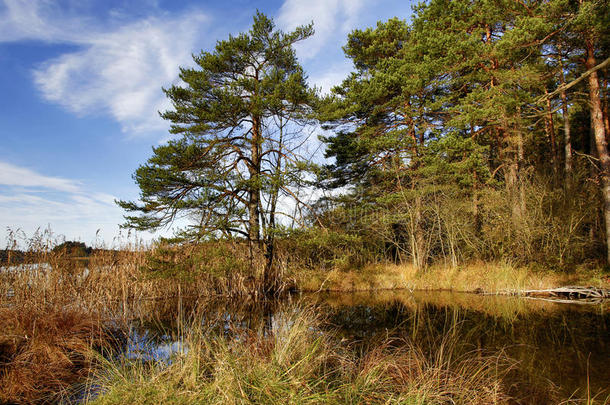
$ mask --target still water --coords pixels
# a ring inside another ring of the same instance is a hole
[[[376,342],[390,338],[403,338],[429,343],[428,347],[434,348],[434,341],[450,334],[460,342],[464,354],[473,353],[495,354],[503,352],[511,359],[512,365],[506,377],[517,403],[545,403],[551,389],[567,399],[574,395],[583,398],[589,394],[602,400],[610,395],[610,323],[609,304],[567,304],[521,298],[442,292],[387,291],[370,293],[327,293],[294,295],[282,301],[253,305],[239,305],[225,301],[207,307],[204,313],[193,310],[199,306],[196,302],[166,302],[156,303],[153,310],[133,323],[124,355],[133,359],[171,361],[172,352],[189,349],[180,344],[180,331],[185,331],[176,314],[197,313],[205,327],[229,334],[238,329],[251,329],[264,333],[273,329],[275,317],[287,308],[297,305],[315,305],[324,320],[320,332],[329,334],[334,338],[366,349]]]

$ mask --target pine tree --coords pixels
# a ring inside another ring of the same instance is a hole
[[[567,0],[539,1],[432,0],[418,5],[411,24],[394,18],[371,29],[353,31],[344,50],[354,64],[354,71],[324,102],[321,117],[335,133],[323,139],[327,143],[326,156],[335,160],[325,168],[328,176],[322,179],[325,186],[351,190],[352,201],[390,210],[412,210],[411,254],[418,268],[425,262],[426,246],[417,254],[416,246],[425,244],[420,236],[442,226],[426,218],[426,211],[450,194],[457,201],[470,200],[473,234],[470,240],[482,238],[481,198],[486,189],[503,195],[497,208],[509,207],[509,223],[504,223],[507,243],[522,237],[523,243],[533,247],[534,218],[528,213],[528,195],[526,189],[535,175],[541,179],[553,169],[549,192],[554,193],[558,183],[561,142],[556,132],[557,110],[563,109],[565,165],[568,174],[572,169],[572,139],[568,107],[573,108],[580,100],[563,92],[561,102],[543,96],[552,94],[562,81],[569,80],[583,71],[573,60],[579,46],[571,42],[578,25],[582,26],[571,9],[584,7]],[[596,33],[596,56],[601,55],[603,35]],[[591,7],[603,8],[601,2],[591,1]],[[563,46],[563,55],[556,50]],[[587,131],[579,129],[581,137]]]
[[[193,56],[196,68],[180,68],[180,78],[183,83],[164,90],[174,109],[161,113],[162,117],[172,123],[170,133],[180,136],[164,145],[153,148],[153,156],[135,172],[134,178],[141,190],[140,202],[119,201],[119,206],[137,215],[126,216],[126,226],[138,229],[156,229],[170,224],[178,217],[188,217],[195,222],[181,235],[191,239],[244,236],[254,250],[262,250],[268,256],[264,284],[270,289],[273,248],[273,235],[276,227],[277,201],[281,194],[291,194],[289,180],[298,179],[298,156],[294,148],[299,126],[307,122],[315,97],[315,91],[307,87],[305,74],[295,55],[292,45],[313,35],[312,25],[298,27],[293,32],[285,33],[276,29],[272,20],[261,13],[256,13],[251,31],[218,42],[212,52],[203,52]],[[291,138],[285,131],[290,128]]]
[[[583,60],[588,73],[589,106],[597,155],[599,159],[601,172],[601,189],[604,205],[604,209],[607,257],[607,264],[610,265],[610,156],[602,106],[602,99],[604,92],[600,87],[599,76],[596,69],[600,54],[608,57],[608,48],[610,33],[610,6],[607,1],[579,0],[574,22],[571,28],[580,34],[584,40],[584,49]]]

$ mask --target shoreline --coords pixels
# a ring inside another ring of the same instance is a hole
[[[543,293],[562,288],[582,289],[587,288],[603,291],[600,298],[607,299],[610,294],[610,276],[600,268],[578,268],[570,272],[562,272],[550,270],[534,270],[529,267],[516,267],[501,263],[473,263],[454,267],[432,266],[425,271],[418,271],[409,265],[381,264],[366,266],[360,269],[302,270],[294,271],[294,290],[302,292],[357,292],[399,290],[412,291],[442,291],[488,295],[525,296],[535,292]]]

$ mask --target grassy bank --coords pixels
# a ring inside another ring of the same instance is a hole
[[[222,241],[197,244],[160,245],[150,249],[140,246],[124,246],[120,249],[97,249],[85,258],[73,257],[61,250],[53,250],[51,242],[40,244],[18,255],[8,254],[0,269],[0,403],[44,403],[68,396],[103,362],[101,377],[106,394],[97,400],[102,403],[271,403],[288,401],[294,403],[499,403],[507,401],[511,393],[504,387],[503,374],[506,370],[495,366],[511,362],[499,354],[452,352],[455,345],[450,336],[441,336],[435,350],[425,349],[412,340],[396,344],[386,340],[362,353],[315,332],[318,320],[309,313],[294,313],[277,321],[272,335],[248,332],[232,339],[190,327],[182,346],[190,349],[169,364],[132,362],[106,364],[98,354],[114,343],[107,325],[153,312],[166,311],[174,320],[189,310],[182,303],[187,301],[196,306],[216,298],[239,297],[240,301],[261,299],[261,261],[251,261],[243,243]],[[414,289],[472,291],[479,289],[492,292],[577,284],[608,287],[607,274],[583,267],[564,271],[481,263],[451,267],[434,265],[422,272],[409,265],[379,264],[344,265],[350,261],[316,259],[310,263],[290,249],[281,249],[276,260],[278,283],[283,289],[351,291],[389,289]]]
[[[438,340],[434,351],[425,349],[410,341],[384,341],[362,352],[341,344],[328,335],[318,332],[317,320],[311,310],[285,312],[275,320],[272,331],[267,333],[242,332],[229,337],[207,333],[199,328],[191,329],[183,343],[184,351],[172,358],[171,365],[164,362],[143,363],[138,361],[125,361],[108,365],[101,380],[103,395],[89,403],[96,404],[140,404],[161,403],[184,404],[241,404],[245,403],[270,404],[320,404],[373,403],[440,404],[450,403],[469,404],[491,404],[508,403],[509,399],[502,377],[510,366],[510,361],[500,354],[490,355],[477,351],[465,356],[459,356],[459,344],[450,334]]]
[[[147,404],[156,403],[189,404],[494,404],[532,403],[567,404],[608,404],[608,397],[566,399],[550,381],[543,379],[515,378],[514,370],[519,366],[501,350],[493,352],[475,348],[463,341],[459,321],[449,326],[442,335],[426,333],[431,325],[419,325],[417,335],[378,339],[365,344],[340,340],[322,322],[314,309],[288,309],[276,315],[270,329],[250,330],[236,330],[221,334],[203,328],[198,324],[186,329],[181,342],[181,350],[170,358],[158,361],[122,360],[107,363],[94,382],[101,385],[101,396],[89,400],[90,404]]]
[[[88,306],[80,306],[89,295],[81,291],[77,303],[70,304],[59,296],[63,287],[59,284],[46,292],[47,304],[40,301],[45,294],[31,294],[32,301],[9,300],[8,305],[0,310],[0,322],[4,327],[0,334],[0,403],[53,403],[58,399],[67,397],[82,388],[87,380],[93,385],[100,385],[104,396],[90,401],[103,404],[124,403],[297,403],[403,403],[411,404],[480,403],[512,403],[511,396],[523,392],[543,393],[544,403],[560,403],[546,400],[555,391],[553,386],[520,387],[504,378],[516,364],[502,352],[488,352],[467,347],[453,328],[434,336],[414,335],[397,339],[376,341],[365,347],[343,342],[321,327],[321,320],[310,310],[275,311],[271,321],[262,320],[251,329],[243,330],[243,319],[230,317],[232,323],[219,334],[197,322],[176,334],[183,352],[166,361],[118,360],[110,363],[99,354],[116,342],[107,325],[115,325],[122,316],[134,317],[148,312],[164,319],[176,319],[203,311],[209,323],[222,325],[229,301],[224,299],[215,319],[206,297],[192,303],[193,309],[181,300],[128,299],[125,307],[118,306],[114,318],[100,315],[93,309],[96,305],[107,315],[110,307],[103,304],[102,295]],[[384,268],[371,267],[360,270],[371,277],[384,277]],[[400,266],[388,266],[395,278],[405,274]],[[117,287],[101,285],[94,291],[110,293]],[[138,282],[164,282],[134,280],[127,288],[137,288]],[[76,291],[73,287],[65,287],[67,292]],[[247,326],[252,327],[249,315]],[[486,333],[478,330],[469,333]],[[325,274],[337,274],[332,270]]]
[[[181,297],[236,297],[255,300],[263,298],[265,261],[261,252],[251,252],[246,241],[227,240],[192,243],[157,243],[151,246],[125,243],[114,249],[92,248],[86,257],[75,256],[73,251],[58,248],[56,241],[39,236],[23,240],[21,244],[28,247],[24,250],[6,249],[0,257],[0,306],[30,303],[60,308],[74,304],[86,310],[113,316],[137,313],[143,302]],[[356,240],[342,238],[330,233],[321,241],[314,238],[292,236],[281,240],[277,247],[272,281],[278,294],[290,290],[313,291],[359,291],[389,289],[476,291],[494,292],[549,288],[570,285],[610,287],[610,274],[594,264],[553,269],[533,263],[528,265],[513,265],[506,262],[490,262],[474,261],[447,267],[441,261],[419,270],[411,264],[394,264],[372,254]],[[8,245],[17,246],[17,240]]]
[[[298,289],[305,291],[359,291],[389,289],[433,290],[503,292],[533,289],[553,288],[568,285],[578,285],[610,288],[610,276],[604,270],[581,267],[568,272],[528,267],[516,267],[509,264],[497,263],[474,263],[451,267],[440,265],[434,265],[425,270],[417,270],[413,265],[377,264],[367,265],[359,269],[346,269],[335,268],[328,270],[301,270],[294,275]]]

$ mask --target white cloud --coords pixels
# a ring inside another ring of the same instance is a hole
[[[120,123],[123,131],[131,134],[166,129],[168,125],[159,118],[157,111],[167,109],[169,104],[161,90],[161,86],[168,86],[177,80],[179,67],[191,63],[191,55],[202,26],[207,17],[198,11],[173,16],[151,17],[113,27],[105,27],[87,17],[61,10],[50,1],[4,0],[5,11],[0,13],[0,41],[9,42],[23,40],[30,40],[77,45],[79,50],[61,55],[42,64],[33,71],[34,81],[44,98],[80,115],[107,114]]]
[[[79,189],[78,183],[72,180],[56,177],[46,176],[29,169],[17,166],[4,162],[0,162],[0,185],[9,186],[17,186],[31,188],[41,188],[49,190],[68,192],[77,192]]]
[[[286,0],[280,10],[278,20],[280,26],[287,30],[292,30],[297,26],[314,22],[315,36],[295,46],[299,57],[304,60],[314,58],[332,38],[344,40],[345,34],[353,28],[364,4],[364,0]]]
[[[329,94],[331,89],[336,86],[341,84],[343,80],[347,78],[349,73],[354,69],[349,61],[345,60],[339,63],[329,65],[328,69],[318,74],[313,75],[310,79],[311,85],[315,84],[320,89],[322,94]]]
[[[119,232],[117,224],[122,222],[123,211],[114,203],[115,197],[109,194],[91,191],[85,184],[76,180],[45,175],[32,170],[4,162],[0,162],[0,236],[7,237],[7,228],[16,229],[17,227],[30,236],[37,229],[49,225],[55,233],[64,235],[69,239],[79,239],[91,243],[97,238],[109,242],[113,240]],[[143,234],[148,240],[153,236],[149,234]],[[100,232],[96,235],[98,228]]]
[[[62,15],[57,3],[49,0],[3,0],[3,9],[0,13],[0,42],[13,42],[23,40],[38,40],[50,42],[79,42],[79,32],[86,32],[85,27],[91,23],[84,18],[66,20]]]

